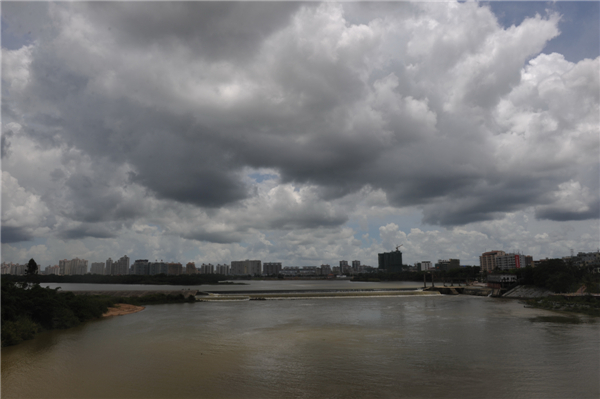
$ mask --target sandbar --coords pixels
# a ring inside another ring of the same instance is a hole
[[[141,311],[146,308],[142,306],[137,306],[129,304],[117,304],[113,307],[109,307],[107,312],[103,314],[103,317],[115,316],[119,316],[134,313]]]

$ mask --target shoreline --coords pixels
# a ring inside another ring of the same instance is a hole
[[[140,312],[146,308],[143,306],[139,306],[128,304],[121,303],[107,309],[109,310],[103,314],[102,317],[119,316]]]

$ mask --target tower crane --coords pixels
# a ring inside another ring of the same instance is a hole
[[[396,251],[399,251],[399,248],[403,246],[404,245],[398,245],[400,246],[396,246]]]

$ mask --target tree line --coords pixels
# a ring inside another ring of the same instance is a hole
[[[36,333],[46,330],[70,328],[89,320],[98,318],[108,311],[108,308],[118,303],[125,303],[137,305],[191,302],[195,302],[194,296],[184,297],[183,294],[169,295],[158,293],[140,297],[119,297],[76,295],[71,292],[61,292],[59,288],[53,289],[40,287],[40,283],[46,276],[39,276],[37,264],[32,258],[29,262],[25,276],[2,276],[1,287],[1,346],[8,346],[13,345],[34,337]],[[84,276],[54,276],[68,278],[55,281],[42,281],[45,282],[97,282],[91,281]],[[165,279],[170,282],[163,284],[174,284],[172,278],[177,276],[159,276],[153,281],[161,281]],[[84,278],[83,280],[70,280],[71,277]],[[190,276],[186,281],[199,281]],[[98,276],[102,277],[128,277],[126,276]],[[202,281],[214,281],[211,279],[201,279]],[[116,283],[114,278],[109,281]]]
[[[510,270],[502,273],[516,275],[521,284],[530,285],[546,288],[556,293],[563,293],[574,292],[585,284],[587,293],[600,293],[600,275],[593,273],[593,267],[589,266],[580,267],[571,262],[560,259],[549,259],[543,261],[535,268],[530,266],[523,268]]]
[[[574,292],[585,284],[587,293],[600,293],[600,274],[594,274],[592,265],[581,267],[562,259],[549,259],[541,262],[536,268],[529,266],[522,268],[506,270],[495,269],[492,274],[509,274],[516,275],[519,284],[536,286],[545,288],[556,293]],[[391,273],[383,271],[372,274],[361,274],[352,279],[356,281],[423,281],[424,274],[429,283],[431,280],[430,273],[434,274],[435,281],[449,281],[453,279],[469,279],[474,280],[481,277],[480,267],[472,266],[468,266],[447,270],[435,270],[416,272],[406,272]],[[487,277],[487,273],[483,273],[483,278]]]
[[[192,285],[215,284],[228,279],[228,276],[217,274],[196,274],[168,275],[164,274],[150,275],[102,275],[96,274],[74,275],[31,275],[25,274],[24,276],[8,275],[3,275],[2,279],[18,282],[28,281],[38,283],[78,283],[101,284],[131,284],[154,285]]]

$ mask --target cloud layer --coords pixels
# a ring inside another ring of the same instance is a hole
[[[340,255],[337,246],[361,247],[372,256],[396,229],[377,215],[419,214],[424,225],[468,229],[519,214],[551,221],[584,221],[599,218],[599,58],[570,62],[559,53],[543,54],[546,43],[559,34],[560,14],[537,15],[505,29],[488,7],[473,3],[329,4],[307,3],[82,3],[2,4],[3,24],[11,35],[29,38],[20,47],[2,50],[2,155],[3,161],[2,242],[13,243],[45,236],[67,241],[131,237],[131,252],[138,238],[170,237],[182,247],[201,243],[203,253],[216,253],[225,245],[230,256],[251,253],[314,261]],[[350,226],[367,218],[381,219],[376,245]],[[314,236],[333,236],[331,244],[316,245]],[[477,234],[464,236],[468,243],[479,238]]]

